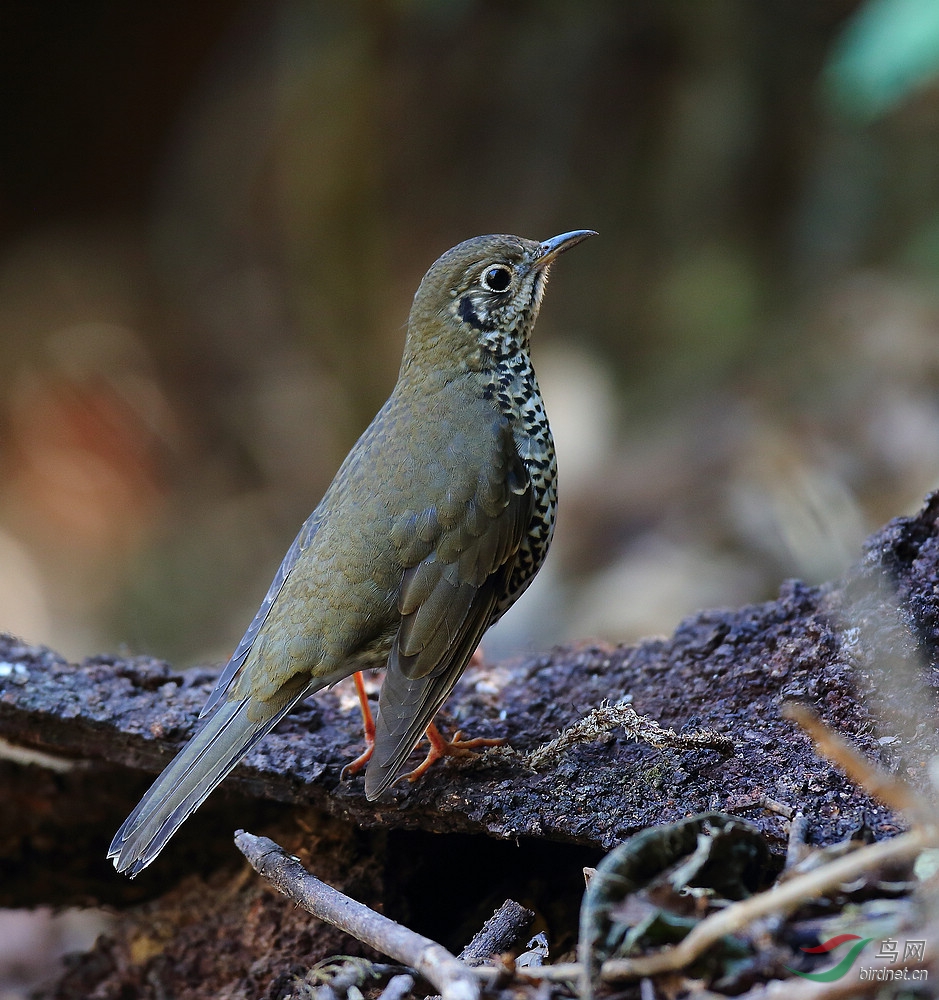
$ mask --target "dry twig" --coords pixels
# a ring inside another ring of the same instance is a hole
[[[381,994],[378,1000],[401,1000],[414,989],[414,980],[412,976],[408,974],[400,974],[391,978]]]
[[[276,888],[316,917],[329,923],[379,951],[412,968],[439,990],[444,1000],[478,1000],[480,991],[478,978],[471,969],[436,942],[412,931],[343,894],[314,877],[272,840],[239,830],[235,835],[235,843],[254,868]]]
[[[491,956],[509,950],[526,933],[535,917],[534,913],[513,900],[507,899],[494,913],[458,956],[460,960],[472,966],[480,965],[487,961]]]

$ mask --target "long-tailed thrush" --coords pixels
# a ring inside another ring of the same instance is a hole
[[[517,600],[542,564],[553,533],[557,496],[555,447],[529,353],[529,340],[542,300],[550,265],[559,254],[595,233],[579,229],[540,243],[502,234],[466,240],[440,257],[426,273],[414,297],[400,372],[392,394],[355,445],[287,553],[264,600],[202,710],[200,728],[158,778],[115,835],[108,853],[118,870],[133,876],[153,861],[175,831],[238,763],[298,701],[362,668],[385,667],[372,754],[365,773],[366,795],[374,800],[398,777],[411,751],[458,680],[485,631]]]

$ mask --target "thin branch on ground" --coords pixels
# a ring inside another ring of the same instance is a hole
[[[414,984],[414,978],[408,974],[400,974],[393,977],[385,987],[377,1000],[401,1000],[413,990]]]
[[[806,840],[808,822],[804,813],[800,809],[790,821],[790,826],[784,870],[789,870],[795,867],[802,859],[808,851]]]
[[[491,957],[511,949],[529,929],[535,917],[534,913],[513,900],[507,899],[493,914],[458,956],[460,960],[471,966],[481,965]]]
[[[444,1000],[479,1000],[479,978],[471,969],[436,942],[416,933],[328,886],[305,870],[296,858],[290,856],[272,840],[239,830],[235,835],[235,844],[253,867],[279,891],[317,917],[414,970],[440,991]]]

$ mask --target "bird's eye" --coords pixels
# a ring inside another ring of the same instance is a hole
[[[505,265],[496,265],[485,268],[480,277],[480,284],[486,290],[498,293],[503,292],[508,288],[511,283],[513,275],[512,269]]]

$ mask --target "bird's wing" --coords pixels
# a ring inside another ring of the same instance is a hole
[[[200,712],[200,718],[206,717],[224,700],[229,688],[238,672],[245,662],[249,652],[266,620],[290,572],[315,535],[321,521],[321,507],[317,507],[304,524],[281,563],[265,597],[252,621],[218,679],[216,685]]]
[[[527,471],[519,456],[508,424],[500,421],[495,428],[492,451],[465,502],[451,492],[446,503],[411,516],[416,537],[434,540],[432,550],[404,572],[397,601],[402,620],[393,644],[380,694],[374,751],[366,772],[366,793],[374,799],[395,780],[411,750],[459,678],[494,615],[497,603],[504,593],[533,512],[533,491]]]

